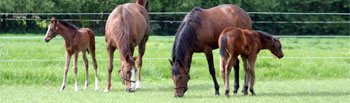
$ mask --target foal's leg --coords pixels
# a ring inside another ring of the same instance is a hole
[[[210,73],[214,82],[215,88],[215,96],[219,96],[220,95],[219,90],[219,86],[216,79],[215,72],[214,64],[213,60],[213,56],[212,51],[211,49],[207,49],[206,51],[205,49],[205,54],[208,62],[209,68]]]
[[[111,81],[111,73],[113,70],[113,59],[115,48],[108,46],[107,47],[107,51],[109,59],[108,68],[108,75],[106,89],[105,88],[104,92],[109,92],[110,91]]]
[[[223,80],[224,84],[226,83],[225,79],[226,65],[227,60],[228,56],[227,52],[225,55],[221,55],[220,58],[220,74]]]
[[[229,89],[230,91],[229,82],[229,76],[233,65],[235,65],[237,57],[236,55],[232,55],[231,54],[230,59],[227,65],[225,75],[225,81],[226,81],[225,85],[226,91],[225,89],[225,94],[228,98],[229,96]]]
[[[75,91],[78,91],[78,85],[77,72],[77,65],[78,53],[80,52],[75,52],[74,55],[74,60],[73,64],[74,62],[73,66],[75,77]]]
[[[87,89],[89,83],[88,76],[88,60],[86,56],[86,51],[82,51],[82,55],[83,59],[86,72],[85,78],[86,78],[85,82],[85,86],[84,89]]]
[[[237,57],[236,64],[234,66],[235,79],[234,83],[235,81],[234,86],[234,88],[233,93],[236,94],[238,90],[239,86],[239,61]]]
[[[71,56],[73,54],[71,54],[67,52],[66,53],[66,62],[64,72],[64,77],[62,85],[60,91],[63,91],[65,87],[66,83],[67,73],[69,69],[70,62]]]
[[[255,67],[256,56],[254,56],[250,58],[249,61],[250,68],[249,69],[250,73],[249,71],[250,75],[249,73],[250,77],[250,89],[249,89],[252,94],[252,95],[256,95],[254,91],[254,86],[255,78],[254,65]]]
[[[141,89],[141,74],[142,62],[142,58],[145,52],[146,46],[146,42],[148,39],[148,37],[145,37],[139,45],[139,53],[137,57],[138,60],[137,61],[138,65],[137,63],[137,78],[136,85],[136,89]]]
[[[93,66],[95,71],[95,90],[98,90],[99,88],[98,83],[99,85],[99,82],[97,72],[97,64],[95,56],[95,49],[89,48],[91,49],[89,49],[91,54]]]
[[[248,60],[246,56],[243,56],[241,55],[244,66],[245,73],[244,84],[242,91],[242,94],[243,92],[245,96],[246,95],[248,94],[247,88],[248,89],[249,74],[248,71],[249,73],[248,68],[249,70],[249,65]]]

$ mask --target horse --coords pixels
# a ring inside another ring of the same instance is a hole
[[[137,75],[136,88],[139,89],[141,88],[141,78],[140,76],[142,64],[142,57],[145,52],[146,43],[150,34],[150,26],[148,12],[147,13],[148,1],[146,0],[137,0],[136,3],[127,3],[119,6],[112,11],[107,20],[105,31],[106,35],[105,36],[106,46],[109,59],[108,70],[108,78],[106,87],[105,92],[109,92],[111,85],[111,73],[113,70],[113,58],[115,49],[118,49],[120,57],[121,66],[118,72],[122,79],[122,83],[126,86],[126,91],[131,92],[135,91],[135,62],[137,59]],[[135,57],[133,57],[134,49],[137,45],[139,54]]]
[[[260,50],[267,49],[274,55],[280,59],[284,56],[282,49],[282,45],[280,42],[279,38],[275,37],[268,33],[262,31],[245,29],[240,28],[236,27],[229,27],[224,29],[220,36],[218,41],[220,50],[220,61],[221,75],[224,81],[224,85],[226,89],[224,94],[229,98],[229,77],[231,70],[232,66],[235,65],[236,61],[238,60],[238,56],[241,55],[242,61],[243,59],[244,69],[246,73],[245,78],[243,90],[244,95],[248,95],[248,82],[250,87],[249,89],[252,95],[256,95],[254,91],[254,85],[255,79],[254,66],[256,61],[257,55]],[[229,61],[227,62],[228,57]]]
[[[187,90],[187,85],[190,78],[189,74],[190,70],[191,61],[193,53],[197,53],[204,52],[208,63],[210,73],[214,82],[215,88],[215,96],[220,95],[219,90],[219,86],[216,79],[213,58],[212,50],[216,49],[219,47],[217,42],[221,32],[227,27],[238,27],[242,28],[251,29],[252,27],[252,23],[250,18],[248,14],[242,9],[237,6],[228,4],[224,4],[208,9],[203,9],[199,7],[194,8],[187,14],[177,30],[175,40],[172,49],[172,60],[169,60],[172,67],[172,72],[171,77],[174,83],[174,97],[182,97]],[[237,80],[236,78],[237,84],[235,84],[235,88],[238,89],[238,72],[236,72]],[[238,62],[234,70],[238,70],[239,67]]]
[[[84,89],[87,89],[89,83],[88,76],[88,60],[86,56],[86,52],[90,52],[92,59],[93,66],[95,71],[95,90],[98,90],[98,82],[99,84],[97,73],[97,64],[95,56],[95,38],[94,34],[92,30],[88,28],[80,28],[80,29],[76,26],[68,22],[64,21],[59,21],[57,18],[53,17],[50,24],[49,25],[45,38],[45,42],[47,42],[47,43],[54,38],[59,34],[63,37],[64,41],[65,41],[64,46],[66,50],[66,60],[64,72],[64,78],[60,91],[63,91],[65,87],[66,83],[67,73],[69,68],[71,57],[74,53],[74,62],[73,67],[75,75],[75,91],[78,91],[77,69],[77,61],[79,52],[82,52],[82,56],[84,63],[86,72],[85,79],[85,85]]]

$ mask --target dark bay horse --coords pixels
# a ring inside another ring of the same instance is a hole
[[[191,61],[193,53],[197,52],[204,52],[206,56],[209,66],[209,70],[215,85],[215,95],[219,95],[219,86],[216,79],[214,66],[212,50],[218,48],[218,42],[217,42],[221,32],[227,27],[238,27],[247,29],[251,29],[252,25],[251,20],[248,14],[242,9],[234,5],[222,5],[208,9],[202,9],[198,7],[193,8],[186,16],[177,31],[174,43],[172,48],[172,61],[169,62],[172,66],[172,78],[174,82],[174,93],[175,97],[182,97],[187,89],[187,84],[190,78],[189,74]],[[238,89],[238,74],[237,77],[237,83],[235,87]],[[235,66],[235,70],[238,70],[239,67],[237,62],[237,66]]]
[[[95,71],[95,90],[98,90],[98,84],[97,69],[97,65],[95,55],[95,37],[93,31],[88,28],[82,28],[80,29],[74,25],[70,23],[64,21],[60,21],[56,18],[52,18],[51,23],[50,23],[45,37],[45,41],[48,42],[59,34],[62,36],[65,42],[66,54],[66,62],[64,72],[64,78],[62,86],[60,90],[63,91],[65,87],[66,83],[67,74],[69,67],[71,57],[74,53],[74,65],[73,67],[75,75],[75,91],[78,91],[77,69],[77,65],[78,53],[82,51],[82,57],[84,61],[86,73],[86,78],[84,90],[88,87],[89,82],[88,81],[88,60],[86,56],[86,52],[91,53],[92,61]]]
[[[136,88],[141,88],[140,76],[142,64],[142,57],[145,51],[145,45],[150,33],[150,29],[149,18],[147,10],[148,0],[137,0],[136,3],[129,3],[120,5],[112,11],[108,18],[106,25],[105,32],[105,36],[106,46],[108,54],[109,59],[108,70],[108,78],[106,87],[105,92],[107,92],[110,90],[111,82],[111,73],[113,69],[113,58],[115,49],[118,49],[120,57],[121,67],[118,72],[123,80],[123,82],[126,86],[126,91],[130,92],[135,90],[135,61],[137,58],[137,75]],[[138,52],[139,52],[138,56],[133,57],[134,49],[137,45],[139,48]]]
[[[232,67],[236,62],[238,60],[238,56],[241,55],[242,61],[243,59],[244,69],[246,73],[245,78],[243,90],[244,95],[247,95],[248,82],[250,87],[249,89],[252,95],[256,95],[254,91],[254,85],[255,77],[254,68],[257,56],[260,50],[264,49],[268,49],[273,54],[279,58],[282,58],[284,55],[282,50],[282,46],[278,38],[273,37],[268,33],[260,31],[244,29],[239,28],[235,27],[228,27],[222,32],[218,42],[219,42],[221,59],[220,64],[221,71],[221,75],[224,81],[224,85],[226,89],[224,94],[229,98],[229,77]],[[229,61],[227,62],[228,57]]]

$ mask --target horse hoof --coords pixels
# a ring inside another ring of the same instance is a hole
[[[88,87],[84,87],[84,90],[88,89],[86,88]]]
[[[100,87],[95,87],[95,91],[97,91],[99,88]]]
[[[60,90],[61,91],[63,91],[65,87],[66,86],[62,86]]]
[[[214,97],[216,97],[220,96],[220,94],[215,94]]]
[[[79,89],[77,88],[75,88],[75,91],[79,91]]]
[[[248,95],[248,93],[246,92],[242,93],[245,95]]]
[[[252,96],[256,96],[256,94],[254,93],[252,93]]]
[[[239,91],[235,90],[234,89],[233,94],[237,94],[237,92]]]
[[[104,92],[107,93],[111,90],[105,89]]]
[[[228,94],[226,94],[226,97],[229,98],[231,96]]]
[[[141,89],[141,82],[140,81],[136,81],[136,89]]]

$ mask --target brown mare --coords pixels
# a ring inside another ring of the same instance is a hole
[[[121,67],[119,70],[119,75],[121,76],[123,84],[127,85],[125,90],[130,92],[135,90],[135,61],[137,58],[137,77],[136,88],[141,88],[140,75],[142,64],[142,57],[145,51],[145,45],[150,33],[150,27],[148,14],[147,10],[148,0],[137,0],[136,3],[129,3],[120,5],[115,9],[113,11],[109,16],[106,25],[105,32],[105,36],[106,46],[109,58],[108,71],[108,78],[106,87],[105,92],[107,92],[110,90],[111,82],[111,73],[113,69],[113,58],[115,49],[118,49],[120,57]],[[137,45],[139,48],[139,54],[137,57],[133,58],[134,49]]]
[[[256,95],[254,91],[254,82],[255,78],[254,67],[256,60],[258,52],[263,49],[267,49],[271,51],[271,53],[278,57],[278,58],[282,58],[283,56],[282,46],[278,38],[273,37],[268,33],[265,32],[239,28],[235,27],[227,27],[221,34],[219,41],[221,59],[220,64],[221,71],[221,75],[224,81],[224,85],[226,89],[224,94],[229,97],[229,77],[231,70],[232,66],[235,65],[236,61],[238,60],[238,56],[241,55],[242,61],[243,59],[244,69],[246,73],[245,77],[244,86],[242,91],[246,96],[248,93],[248,82],[251,89],[249,89],[252,95]],[[229,61],[227,62],[228,57],[229,57]]]
[[[65,41],[66,55],[66,63],[64,71],[64,78],[62,86],[60,90],[63,91],[65,87],[66,83],[67,74],[69,67],[71,57],[74,53],[74,65],[73,67],[75,75],[75,91],[78,91],[77,69],[77,65],[78,53],[82,51],[82,56],[84,61],[86,73],[86,78],[85,85],[84,89],[87,89],[88,85],[88,60],[86,56],[86,52],[91,53],[92,60],[95,71],[95,90],[98,90],[98,88],[97,65],[95,55],[95,39],[93,31],[88,28],[82,28],[80,29],[74,25],[70,23],[64,21],[60,21],[56,18],[52,18],[52,20],[48,28],[48,30],[45,37],[45,41],[48,42],[59,34],[62,36]]]
[[[221,32],[227,27],[238,27],[242,28],[251,29],[252,25],[251,20],[248,14],[242,9],[234,5],[227,5],[222,5],[208,9],[202,9],[198,7],[193,8],[191,12],[188,13],[179,27],[177,32],[173,46],[172,53],[172,61],[169,62],[172,66],[172,77],[174,84],[174,96],[177,97],[183,97],[183,96],[187,89],[187,84],[190,78],[189,74],[191,61],[193,53],[204,52],[206,56],[209,68],[210,73],[214,82],[215,88],[215,95],[219,95],[219,86],[216,79],[213,58],[212,50],[218,48],[218,42],[217,42]],[[237,76],[237,84],[235,84],[235,88],[238,89],[238,73]],[[238,62],[234,69],[237,70],[239,69]]]

